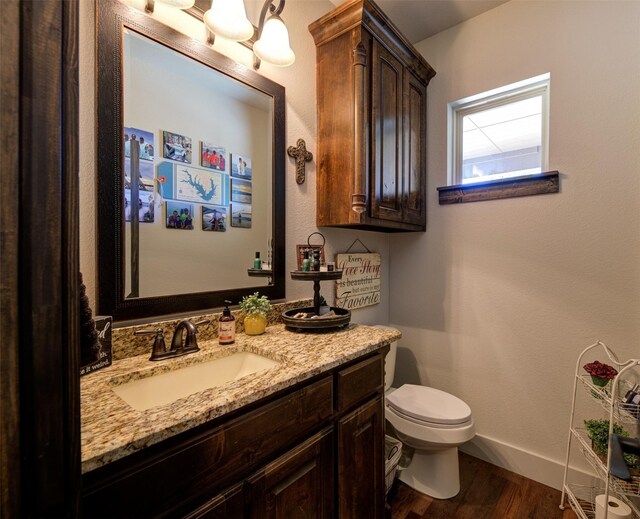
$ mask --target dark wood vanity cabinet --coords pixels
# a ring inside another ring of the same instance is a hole
[[[382,518],[384,513],[384,425],[382,399],[384,384],[383,361],[388,348],[337,367],[330,372],[299,384],[238,411],[183,433],[83,475],[83,517],[169,517],[247,519],[341,518],[345,519]]]
[[[384,231],[424,231],[426,227],[426,105],[427,85],[436,72],[400,33],[371,0],[355,0],[342,5],[309,26],[316,44],[317,60],[318,138],[317,225],[346,227]]]

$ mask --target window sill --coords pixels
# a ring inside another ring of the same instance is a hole
[[[441,187],[437,188],[439,195],[439,204],[443,205],[509,198],[559,192],[559,175],[558,170],[534,175],[528,175],[520,177],[515,177],[474,184],[463,184]]]

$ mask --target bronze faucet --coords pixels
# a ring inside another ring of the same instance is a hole
[[[195,323],[183,318],[176,326],[173,336],[170,349],[166,351],[163,332],[161,328],[153,330],[138,330],[133,333],[136,335],[155,335],[153,348],[151,356],[149,360],[154,361],[172,358],[196,352],[200,350],[196,337],[198,330],[197,326],[204,324],[212,324],[208,318]],[[186,332],[186,337],[183,342],[184,333]]]
[[[176,356],[199,351],[199,348],[197,344],[196,335],[198,330],[195,324],[188,320],[184,319],[178,323],[175,329],[171,345],[170,351],[175,352]],[[183,333],[186,329],[186,339],[183,343]]]

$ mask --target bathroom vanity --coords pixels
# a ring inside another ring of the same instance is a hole
[[[109,368],[82,378],[82,405],[83,515],[89,517],[150,517],[154,516],[287,518],[296,517],[378,518],[384,516],[384,415],[383,404],[384,358],[391,342],[401,337],[399,331],[355,325],[331,334],[297,334],[289,331],[277,324],[258,337],[239,336],[234,346],[220,347],[213,341],[202,342],[200,353],[159,363],[149,362],[146,354],[117,361]],[[248,352],[277,361],[276,366],[146,410],[136,410],[115,394],[112,388],[138,378],[151,377],[240,352]]]

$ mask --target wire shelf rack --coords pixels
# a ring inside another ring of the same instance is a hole
[[[637,424],[640,419],[640,407],[636,404],[627,404],[622,401],[623,397],[633,386],[628,380],[620,380],[619,383],[616,398],[618,402],[613,408],[614,420],[619,423]],[[604,387],[597,386],[593,384],[588,374],[577,377],[583,386],[600,405],[608,412],[610,412],[612,405],[611,383]]]
[[[631,481],[625,481],[612,475],[610,469],[611,459],[602,459],[595,453],[586,429],[577,426],[576,405],[577,388],[580,384],[590,397],[601,405],[609,417],[609,434],[613,434],[613,427],[616,423],[633,432],[640,421],[640,405],[625,403],[626,394],[633,388],[631,370],[635,370],[636,378],[640,364],[640,359],[630,359],[621,363],[613,352],[603,342],[598,341],[583,350],[577,360],[574,380],[563,484],[563,490],[560,506],[564,510],[565,497],[577,515],[583,519],[595,519],[595,497],[599,494],[614,495],[629,505],[632,510],[634,519],[640,519],[640,475],[632,475]],[[604,353],[617,368],[618,374],[604,387],[594,384],[589,375],[581,371],[586,353],[594,354],[597,350]],[[591,487],[567,483],[572,440],[594,471],[599,483]],[[611,454],[611,439],[608,448]]]

